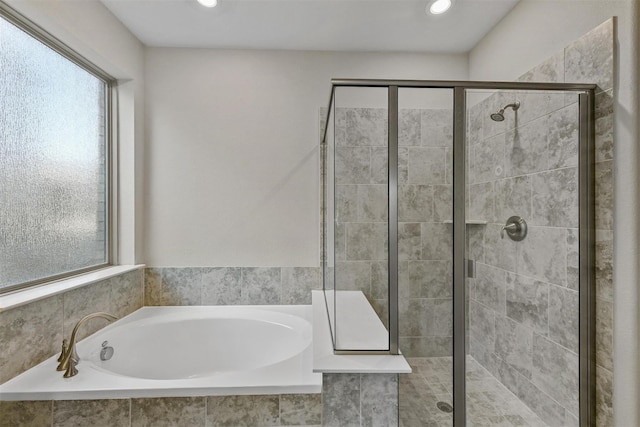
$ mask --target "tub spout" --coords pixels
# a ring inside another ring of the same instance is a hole
[[[66,340],[63,340],[62,347],[62,351],[60,356],[58,359],[59,364],[57,368],[58,371],[65,371],[63,376],[66,378],[74,377],[78,372],[76,366],[79,361],[76,350],[76,335],[80,326],[87,321],[97,317],[100,317],[110,321],[117,320],[117,317],[107,313],[101,312],[90,314],[82,318],[75,326],[73,330],[68,345]]]

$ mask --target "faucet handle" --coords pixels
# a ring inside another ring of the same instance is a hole
[[[78,360],[73,357],[71,357],[65,372],[63,375],[64,378],[70,378],[74,376],[78,373],[76,366],[78,362]]]
[[[64,358],[68,348],[67,345],[67,340],[65,339],[63,339],[62,344],[61,353],[57,361],[57,362],[61,363]]]

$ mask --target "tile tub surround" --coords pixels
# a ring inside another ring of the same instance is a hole
[[[85,315],[103,310],[120,318],[143,306],[143,270],[139,269],[51,297],[5,311],[0,312],[0,341],[3,345],[3,349],[0,353],[0,384],[21,373],[60,352],[63,337],[68,339],[75,324]],[[105,326],[106,322],[96,319],[84,325],[78,332],[78,338],[81,339]]]
[[[311,290],[322,288],[318,267],[153,267],[145,269],[145,281],[144,304],[150,306],[173,305],[249,305],[311,304]]]
[[[216,396],[202,397],[94,400],[56,401],[0,402],[0,427],[19,426],[23,427],[48,425],[56,427],[95,425],[102,427],[142,426],[167,427],[180,426],[201,427],[320,426],[380,426],[389,427],[398,426],[398,374],[323,374],[323,394]]]
[[[143,426],[166,427],[182,426],[197,427],[210,427],[306,426],[322,426],[322,394],[296,394],[294,395],[258,395],[131,399],[58,401],[0,402],[0,426],[40,427],[44,425],[58,427],[96,425],[102,427],[134,427]]]
[[[489,221],[487,226],[474,231],[472,253],[477,263],[476,278],[470,281],[470,355],[550,425],[571,425],[578,412],[578,215],[577,172],[577,97],[563,94],[515,93],[494,93],[469,109],[470,132],[478,136],[470,140],[470,175],[469,198],[471,216]],[[611,391],[613,310],[612,305],[612,243],[613,73],[612,65],[614,32],[613,20],[609,20],[521,77],[521,81],[578,82],[599,84],[596,99],[596,307],[597,425],[612,425]],[[522,215],[529,224],[529,234],[523,242],[499,238],[500,227],[510,215]],[[491,122],[489,114],[513,98],[522,102],[516,115],[510,110],[503,123]]]

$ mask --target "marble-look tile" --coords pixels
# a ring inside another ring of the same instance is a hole
[[[560,83],[564,83],[564,50],[555,54],[530,70],[516,80],[520,82],[539,82]]]
[[[367,296],[371,296],[371,266],[370,262],[338,262],[335,269],[336,285],[336,290],[360,290]]]
[[[500,235],[501,225],[495,224],[488,224],[485,226],[484,243],[484,249],[485,263],[488,265],[510,271],[516,271],[517,252],[521,250],[519,245],[523,242],[516,242],[506,237],[501,239]]]
[[[0,312],[0,341],[2,345],[2,351],[0,351],[0,384],[36,365],[60,351],[63,337],[62,333],[63,309],[62,296],[58,295],[5,311]]]
[[[206,398],[206,427],[251,427],[274,426],[279,425],[279,395],[237,395],[235,396],[214,396]]]
[[[205,425],[205,397],[182,397],[180,398],[161,398],[131,399],[131,427],[192,427]]]
[[[480,343],[484,347],[491,352],[493,352],[495,341],[495,312],[474,300],[469,301],[469,327],[470,341]]]
[[[485,249],[484,242],[485,228],[487,227],[481,226],[473,226],[471,227],[467,227],[468,258],[477,262],[484,263],[485,261]]]
[[[375,262],[371,262],[370,267],[370,282],[371,290],[370,297],[373,299],[388,299],[388,267],[386,261],[377,261]],[[399,277],[403,266],[407,263],[399,262]]]
[[[613,388],[612,384],[613,380],[613,373],[609,370],[596,366],[596,425],[601,426],[610,426],[614,425],[613,420],[613,407],[612,398]]]
[[[495,311],[502,314],[506,314],[506,273],[504,270],[492,267],[485,264],[477,263],[476,268],[475,291],[474,295],[476,300]]]
[[[527,237],[522,241],[518,252],[517,273],[550,283],[564,286],[566,282],[566,230],[559,228],[552,228],[531,226],[528,229]]]
[[[130,421],[130,403],[128,399],[111,399],[107,400],[75,400],[53,401],[53,427],[83,427],[87,426],[116,427],[128,426]]]
[[[483,140],[471,147],[470,158],[470,182],[477,183],[491,181],[504,177],[505,167],[505,134],[503,133],[484,140]]]
[[[400,222],[424,222],[431,221],[433,217],[433,186],[421,185],[403,185],[399,187],[398,202],[398,217]]]
[[[399,185],[403,185],[408,184],[408,169],[409,149],[406,147],[398,147],[398,181]],[[385,173],[385,179],[383,183],[385,183],[388,181],[386,177],[386,171]],[[386,157],[385,159],[385,166],[386,164]]]
[[[242,267],[241,292],[241,298],[244,304],[260,305],[261,304],[279,304],[281,299],[282,286],[281,269],[276,267]]]
[[[356,184],[366,184],[370,183],[371,171],[371,149],[368,147],[337,147],[335,157],[335,181],[336,185]]]
[[[110,297],[109,295],[110,307],[109,312],[119,318],[123,317],[142,307],[144,296],[143,286],[144,280],[144,270],[139,269],[109,279],[110,285]]]
[[[358,185],[336,185],[335,198],[335,211],[336,221],[341,222],[346,222],[357,221],[358,215],[358,199],[357,195]]]
[[[596,342],[595,346],[596,354],[596,364],[609,370],[613,370],[613,303],[611,302],[600,299],[596,299]]]
[[[412,298],[444,298],[451,297],[452,293],[452,274],[450,261],[425,260],[419,261],[409,261],[408,270],[409,268],[409,293]]]
[[[549,339],[577,353],[579,352],[579,292],[550,284],[549,295]]]
[[[398,374],[361,374],[361,387],[360,391],[361,397],[361,421],[360,425],[363,427],[389,427],[398,425]]]
[[[510,390],[525,404],[530,408],[546,423],[551,426],[562,426],[565,420],[565,409],[557,402],[522,375],[503,361],[499,366],[498,371],[498,379]]]
[[[510,318],[542,335],[547,335],[549,330],[549,284],[512,273],[507,273],[506,278],[506,314]]]
[[[387,124],[388,114],[386,109],[378,108],[336,108],[336,146],[382,146],[387,144]]]
[[[477,184],[473,184],[469,186],[469,194],[470,202],[467,217],[476,220],[483,220],[491,222],[495,222],[495,210],[494,208],[495,202],[494,181]]]
[[[384,222],[388,221],[388,186],[384,185],[359,185],[357,188],[357,221],[364,222]],[[350,221],[343,218],[342,221]]]
[[[505,121],[509,129],[521,127],[562,108],[567,104],[565,93],[556,91],[515,91],[510,94],[511,102],[520,101],[520,108],[515,112],[509,114],[505,111]]]
[[[39,427],[52,425],[52,401],[0,401],[0,427]]]
[[[567,280],[566,284],[567,288],[575,290],[579,289],[579,229],[567,229],[566,241],[567,247]],[[596,264],[598,258],[596,254]]]
[[[613,231],[609,230],[596,230],[595,265],[596,291],[597,298],[613,301]]]
[[[550,396],[568,410],[575,414],[579,413],[579,360],[578,355],[539,335],[534,335],[533,342],[533,361],[532,382],[538,386],[541,390]]]
[[[422,259],[427,260],[452,260],[452,226],[447,224],[439,223],[421,223],[422,247]]]
[[[545,116],[537,119],[527,124],[507,132],[505,140],[505,176],[517,176],[537,172],[546,169],[548,164],[548,152],[547,148],[549,127],[548,122],[548,117]]]
[[[482,137],[483,116],[486,112],[482,108],[482,104],[474,104],[467,107],[467,111],[468,115],[467,120],[467,139],[470,145],[478,143]],[[466,95],[469,97],[470,94]]]
[[[346,249],[346,245],[347,227],[344,223],[342,224],[335,224],[335,240],[333,249],[335,252],[335,260],[347,260]]]
[[[606,161],[595,164],[595,185],[596,189],[595,204],[595,215],[596,229],[609,230],[613,230],[613,161]]]
[[[389,156],[387,147],[371,147],[371,164],[370,168],[371,174],[369,183],[374,184],[388,184],[388,158]],[[399,175],[404,173],[399,167]]]
[[[360,426],[360,374],[329,374],[325,373],[323,376],[323,395],[322,424],[329,427],[334,426]]]
[[[201,303],[202,285],[202,269],[195,267],[183,267],[181,268],[166,268],[162,269],[162,288],[161,297],[158,305],[174,305],[181,306],[198,305]]]
[[[613,88],[614,80],[614,65],[613,61],[614,49],[614,28],[613,17],[570,44],[565,49],[565,81],[572,83],[596,83],[600,90],[608,90]]]
[[[564,426],[569,427],[579,427],[580,423],[578,418],[576,415],[572,414],[568,411],[565,411],[565,421]]]
[[[433,190],[433,202],[434,200],[433,220],[437,222],[442,222],[446,220],[451,220],[453,216],[452,191],[452,186],[448,184],[449,185],[436,185],[432,186]]]
[[[421,223],[398,223],[398,257],[400,261],[415,260],[421,259],[422,242],[421,235]]]
[[[508,178],[501,180],[495,181],[495,221],[500,224],[505,223],[509,217],[516,215],[521,217],[528,221],[531,217],[531,182],[529,176],[520,176],[513,178]]]
[[[417,146],[421,144],[421,110],[417,109],[399,109],[398,136],[398,146]]]
[[[421,115],[421,146],[451,147],[453,144],[453,109],[424,109]]]
[[[63,294],[64,315],[63,326],[63,334],[65,338],[70,337],[73,329],[77,322],[87,315],[97,312],[108,312],[111,310],[110,301],[110,293],[111,289],[110,282],[108,279],[96,283],[67,292]],[[77,333],[76,339],[81,340],[109,324],[109,321],[101,318],[97,318],[89,321],[80,328]]]
[[[408,170],[408,182],[412,184],[428,185],[431,184],[446,184],[445,177],[445,147],[409,147]]]
[[[577,166],[579,161],[578,140],[579,129],[578,104],[574,103],[551,114],[548,121],[549,129],[548,149],[549,151],[549,169],[553,169],[565,167]]]
[[[614,107],[613,90],[599,93],[595,96],[595,161],[600,162],[609,160],[613,160],[614,144],[613,134],[614,130]]]
[[[439,336],[427,337],[405,337],[401,336],[399,339],[399,346],[403,354],[408,357],[436,357],[451,356],[453,349],[453,342],[452,337],[443,337]]]
[[[316,267],[284,267],[281,269],[282,277],[282,285],[281,304],[311,304],[311,291],[315,289],[320,289],[319,276],[319,269]]]
[[[532,183],[532,212],[530,224],[544,226],[577,228],[579,224],[579,211],[578,167],[573,167],[538,173],[531,175]]]
[[[241,295],[241,286],[242,270],[238,267],[207,267],[202,269],[202,305],[221,305],[240,304],[242,300]]]
[[[280,424],[292,426],[294,425],[299,426],[320,425],[322,413],[322,394],[285,394],[280,396]]]
[[[347,260],[382,260],[387,259],[388,226],[384,223],[350,223],[346,225],[346,254]]]
[[[511,319],[501,316],[496,316],[495,323],[495,331],[496,335],[495,346],[495,353],[506,363],[511,367],[516,370],[526,378],[530,379],[532,374],[532,346],[533,334],[532,330]]]
[[[162,281],[162,268],[151,268],[147,267],[144,271],[144,306],[155,306],[162,305],[162,296],[163,292]]]

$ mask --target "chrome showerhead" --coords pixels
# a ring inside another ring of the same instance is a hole
[[[504,113],[505,109],[511,107],[515,112],[520,107],[520,103],[521,102],[517,101],[515,102],[507,105],[501,109],[497,112],[490,115],[490,118],[494,121],[499,122],[504,121],[505,117],[504,118]]]

